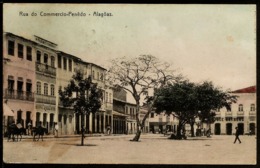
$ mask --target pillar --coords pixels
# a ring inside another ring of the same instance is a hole
[[[106,115],[107,114],[103,113],[103,129],[102,127],[104,134],[106,131]]]
[[[73,124],[73,129],[75,135],[76,132],[76,114],[74,114],[73,121],[72,120]]]
[[[92,115],[94,114],[90,113],[89,118],[89,129],[92,133],[93,132],[92,127],[93,117],[92,119],[93,116]]]
[[[101,113],[97,114],[99,115],[99,133],[103,132],[102,131],[101,124],[102,119],[101,121],[102,114]]]
[[[95,121],[94,128],[94,132],[98,131],[97,130],[97,114],[95,112],[94,119],[94,123]]]
[[[111,130],[112,128],[111,132],[114,133],[114,127],[113,123],[114,125],[113,120],[113,116],[112,113],[109,117],[109,123],[111,126]]]

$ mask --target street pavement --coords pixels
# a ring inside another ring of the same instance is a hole
[[[21,141],[17,142],[7,141],[6,137],[3,141],[3,160],[7,163],[50,163],[73,164],[230,164],[234,165],[236,164],[251,165],[256,164],[256,136],[240,136],[242,143],[232,144],[236,136],[220,135],[214,135],[210,138],[204,137],[190,137],[186,140],[171,140],[161,134],[142,134],[139,142],[134,142],[130,141],[135,135],[110,135],[106,136],[98,134],[100,135],[87,136],[84,140],[84,146],[80,146],[81,142],[81,137],[78,135],[66,136],[62,136],[58,138],[54,138],[54,136],[45,136],[43,141],[33,141],[31,136],[25,136]]]

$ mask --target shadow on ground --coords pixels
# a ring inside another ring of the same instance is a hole
[[[97,146],[99,145],[93,144],[85,144],[82,146]],[[79,147],[83,145],[79,144],[76,144],[76,146],[80,146]]]
[[[77,143],[78,144],[72,143],[59,143],[57,144],[63,145],[76,146],[82,146],[81,144]],[[93,144],[84,144],[83,146],[97,146],[99,145]]]

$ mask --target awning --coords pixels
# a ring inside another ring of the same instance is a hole
[[[112,111],[112,114],[118,116],[123,116],[127,117],[129,115],[123,114],[121,113],[116,111]]]
[[[3,103],[4,116],[14,116],[14,113],[12,109],[5,103]]]

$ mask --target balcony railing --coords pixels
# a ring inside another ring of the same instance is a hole
[[[34,94],[32,92],[28,92],[22,91],[12,90],[6,89],[4,94],[4,98],[9,99],[14,99],[23,100],[30,101],[34,101]]]
[[[55,96],[43,95],[35,94],[36,103],[42,103],[51,104],[55,105],[56,103],[56,97]]]
[[[43,64],[36,62],[35,66],[36,64],[36,71],[39,72],[45,73],[51,75],[56,76],[56,68],[50,66],[45,64]]]
[[[255,116],[256,115],[256,111],[249,111],[249,115],[251,116]]]
[[[238,111],[237,114],[237,116],[244,116],[244,112],[242,111]]]
[[[112,103],[110,103],[106,102],[105,105],[106,110],[113,110],[113,106]]]
[[[226,112],[225,114],[227,117],[231,117],[232,116],[232,112]]]
[[[214,117],[220,117],[221,115],[221,113],[219,112],[215,112],[216,116]]]

